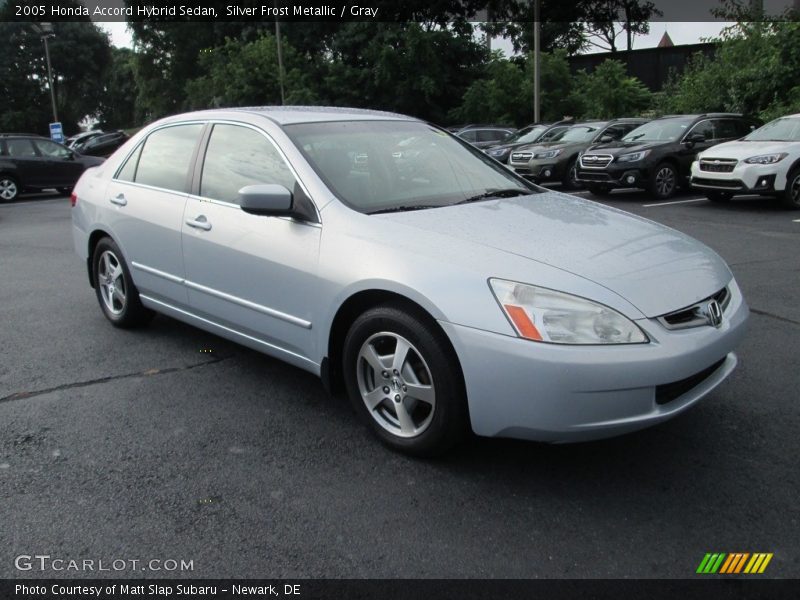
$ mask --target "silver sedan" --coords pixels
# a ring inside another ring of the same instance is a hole
[[[588,201],[535,186],[461,140],[432,125],[396,114],[350,109],[277,107],[204,111],[170,117],[142,129],[101,166],[86,171],[72,194],[74,242],[106,318],[117,327],[138,327],[159,312],[263,352],[321,376],[328,390],[346,392],[356,411],[384,443],[406,452],[427,456],[447,450],[469,433],[557,442],[602,438],[650,426],[683,412],[721,383],[737,365],[734,349],[744,332],[749,310],[728,267],[715,252],[686,235],[644,219]]]

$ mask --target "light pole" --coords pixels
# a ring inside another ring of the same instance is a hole
[[[540,12],[540,0],[534,0],[534,49],[533,53],[534,65],[534,96],[533,100],[534,104],[534,123],[538,123],[540,119],[540,49],[541,43],[540,39],[541,35]]]
[[[52,24],[48,22],[43,22],[38,25],[39,32],[44,44],[48,76],[48,83],[51,99],[53,115],[53,122],[57,124],[58,120],[56,102],[54,89],[50,56],[49,52],[48,39],[56,36],[55,35]]]
[[[282,53],[282,44],[279,21],[276,9],[275,26],[275,31],[277,46],[277,52],[279,72],[279,81],[281,97],[281,106],[285,105],[284,76],[284,71]],[[274,4],[277,10],[277,0]]]

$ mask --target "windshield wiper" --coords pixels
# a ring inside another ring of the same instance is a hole
[[[624,139],[623,141],[625,141],[629,142],[634,141],[644,136],[645,135],[643,132],[642,134],[638,134]]]
[[[456,202],[455,205],[465,204],[493,198],[506,198],[536,193],[531,190],[525,190],[518,188],[508,188],[506,189],[487,189],[484,193],[478,194]]]
[[[429,209],[436,208],[440,208],[442,205],[400,205],[402,206],[391,207],[368,212],[367,215],[383,214],[385,213],[402,212]]]

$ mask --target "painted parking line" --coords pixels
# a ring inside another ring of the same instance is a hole
[[[697,198],[695,199],[691,199],[675,201],[661,202],[660,203],[644,204],[641,206],[646,207],[656,207],[670,205],[687,203],[702,202],[706,202],[709,200],[706,198]]]
[[[793,222],[795,222],[800,223],[800,219],[797,219],[793,220]]]

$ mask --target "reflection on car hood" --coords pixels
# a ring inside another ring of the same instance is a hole
[[[729,158],[742,160],[748,158],[759,155],[796,151],[800,146],[800,142],[786,142],[764,141],[758,142],[752,141],[733,141],[717,145],[699,154],[701,158],[711,157],[716,158]]]
[[[715,252],[687,235],[648,220],[594,202],[555,192],[547,192],[523,197],[487,201],[445,208],[381,215],[394,222],[521,256],[580,276],[608,288],[626,299],[648,317],[660,315],[692,304],[713,294],[728,284],[732,276],[727,266]]]
[[[602,153],[614,156],[645,150],[673,143],[675,142],[640,142],[636,141],[630,142],[620,142],[618,141],[606,144],[597,144],[590,147],[586,153]]]

